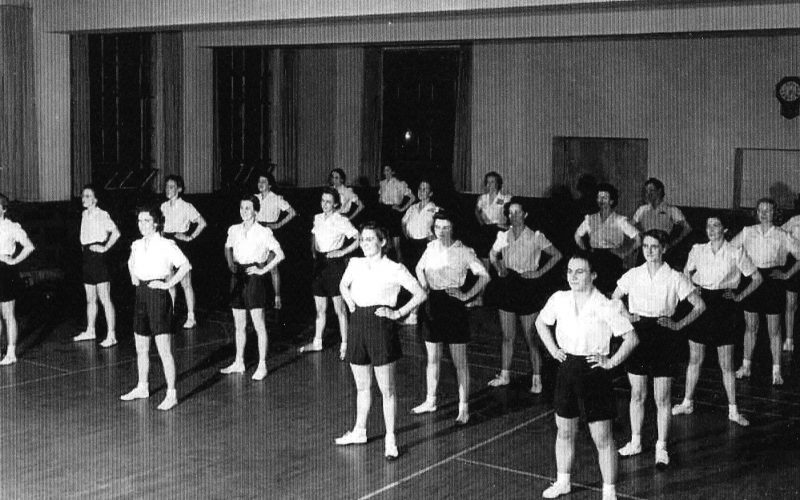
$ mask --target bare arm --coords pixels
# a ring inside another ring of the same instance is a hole
[[[188,241],[194,240],[196,238],[204,231],[207,226],[206,220],[202,216],[198,216],[200,217],[195,221],[196,225],[194,231],[187,237]]]

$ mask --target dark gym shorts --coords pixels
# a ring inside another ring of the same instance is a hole
[[[781,267],[774,267],[770,268],[758,268],[763,278],[762,284],[751,294],[741,302],[742,309],[746,312],[750,312],[768,314],[781,314],[785,308],[785,283],[781,280],[774,279],[769,275],[774,271],[782,271]]]
[[[641,317],[633,326],[639,338],[639,343],[628,358],[626,362],[626,370],[629,374],[654,377],[676,377],[677,365],[681,350],[685,345],[685,339],[681,333],[659,325],[656,318]]]
[[[420,239],[412,239],[404,237],[401,241],[403,259],[404,263],[411,273],[415,276],[415,269],[429,242],[428,238]]]
[[[314,296],[321,297],[333,297],[342,295],[339,288],[341,280],[347,266],[348,258],[346,257],[329,258],[323,255],[317,255],[314,265],[314,277],[312,283],[312,292]]]
[[[101,283],[110,282],[110,273],[108,264],[107,253],[103,253],[95,252],[89,249],[89,245],[83,245],[82,250],[82,262],[83,284],[96,285]]]
[[[265,281],[266,275],[252,275],[245,273],[248,268],[257,266],[256,265],[237,265],[237,272],[231,276],[230,291],[230,307],[233,309],[243,309],[247,310],[256,309],[265,309],[267,302],[267,295]]]
[[[0,302],[9,302],[17,299],[21,285],[21,280],[15,266],[10,266],[0,261]]]
[[[556,379],[554,395],[554,406],[556,414],[562,418],[571,419],[580,417],[581,405],[588,423],[607,420],[613,420],[616,416],[616,405],[611,377],[608,370],[600,368],[591,368],[589,363],[584,356],[576,356],[567,354],[567,358],[559,365]]]
[[[133,329],[136,334],[150,337],[161,334],[172,334],[171,328],[173,308],[172,299],[168,290],[154,289],[148,287],[149,282],[141,281],[135,291],[135,302],[133,318]]]
[[[177,233],[163,233],[163,237],[170,239],[175,242],[184,255],[185,255],[190,262],[194,260],[194,252],[195,246],[194,241],[190,242],[180,240],[175,237]],[[187,233],[181,233],[185,235]]]
[[[724,290],[712,290],[701,288],[701,297],[706,305],[706,309],[701,316],[688,326],[688,336],[690,340],[696,343],[715,347],[735,344],[742,322],[741,317],[743,313],[736,302],[723,298]]]
[[[402,354],[396,323],[388,318],[376,316],[375,312],[380,306],[370,306],[368,307],[358,307],[350,316],[345,361],[355,365],[366,365],[381,366],[394,362],[401,358]]]
[[[379,203],[376,208],[375,218],[378,223],[387,230],[390,236],[400,236],[402,233],[402,223],[403,212],[401,212],[394,210],[392,205],[387,205]]]
[[[464,302],[447,294],[444,290],[430,290],[426,301],[420,309],[421,317],[419,323],[424,341],[434,343],[461,344],[469,343],[470,331],[468,319],[468,312]]]
[[[540,311],[553,291],[544,276],[533,280],[524,278],[518,273],[509,269],[507,276],[492,279],[486,288],[485,297],[488,305],[496,307],[501,310],[521,315],[530,315]]]

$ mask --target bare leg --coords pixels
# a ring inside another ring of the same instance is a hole
[[[334,296],[332,300],[335,312],[337,316],[339,327],[341,340],[340,349],[340,359],[344,360],[347,345],[348,325],[348,318],[345,304],[341,296]]]
[[[535,322],[538,312],[530,315],[520,316],[520,319],[525,337],[526,342],[528,346],[532,370],[532,382],[530,392],[536,394],[540,394],[542,390],[541,375],[541,356],[537,342],[537,335],[535,331]]]
[[[509,371],[513,356],[515,338],[517,331],[517,317],[514,313],[502,310],[498,310],[503,338],[501,348],[501,373],[490,381],[488,385],[495,387],[507,385],[510,383],[510,375]]]
[[[631,430],[631,441],[618,451],[621,455],[626,456],[636,455],[641,452],[641,432],[644,415],[644,406],[647,395],[647,386],[648,376],[628,374],[628,376],[631,387],[631,398],[629,406],[629,410]]]
[[[281,282],[280,273],[278,267],[274,267],[270,272],[270,274],[273,286],[274,296],[274,309],[282,309],[281,294]]]
[[[654,397],[657,408],[657,417],[658,441],[666,443],[668,439],[669,429],[671,418],[671,412],[670,408],[671,398],[671,391],[672,377],[654,377]]]
[[[439,379],[441,358],[442,354],[442,343],[434,343],[425,341],[425,345],[427,354],[426,375],[426,398],[424,402],[411,410],[412,413],[418,414],[436,411],[436,396]]]
[[[0,303],[0,311],[6,323],[8,340],[8,345],[6,354],[0,362],[0,366],[5,365],[9,365],[17,362],[16,352],[16,348],[18,336],[18,326],[15,314],[15,300]]]
[[[185,275],[181,281],[181,285],[183,289],[187,306],[187,318],[186,323],[182,326],[185,328],[192,328],[196,326],[195,311],[195,296],[192,283],[191,275],[191,271]]]
[[[786,339],[783,345],[783,350],[791,352],[794,348],[793,339],[795,319],[798,305],[797,302],[798,293],[787,290],[786,297],[785,325],[786,329]]]
[[[256,370],[252,376],[253,380],[263,380],[267,374],[266,358],[268,350],[268,334],[264,317],[264,309],[251,309],[249,312],[257,335],[258,351],[258,362]]]
[[[746,326],[743,344],[743,362],[741,367],[736,371],[735,378],[743,378],[751,376],[751,362],[755,344],[756,333],[757,333],[759,326],[759,317],[758,313],[746,311],[744,313]]]
[[[698,381],[701,368],[705,355],[705,345],[689,340],[690,352],[690,359],[687,367],[685,393],[684,398],[684,403],[691,403],[696,386]]]
[[[734,374],[733,369],[733,357],[734,345],[718,346],[718,355],[719,363],[722,373],[723,384],[727,395],[729,407],[728,419],[742,426],[749,426],[749,421],[739,413],[736,401],[736,391]]]
[[[137,358],[137,364],[138,384],[133,390],[121,396],[120,399],[127,401],[137,399],[141,399],[149,397],[148,381],[148,377],[150,365],[149,355],[150,341],[150,337],[141,335],[134,332],[135,343]]]
[[[230,365],[220,370],[222,374],[244,373],[245,369],[244,357],[244,353],[246,342],[246,318],[247,312],[243,309],[232,309],[235,328],[235,359]]]
[[[79,335],[73,340],[90,340],[95,338],[96,334],[96,320],[98,309],[97,303],[98,297],[97,285],[84,284],[86,299],[86,307],[87,325],[84,334]]]
[[[556,415],[557,433],[555,448],[557,471],[560,474],[570,474],[573,462],[575,443],[575,437],[577,430],[578,422],[577,418],[568,419]]]
[[[589,429],[598,452],[598,459],[604,486],[609,485],[615,485],[617,477],[618,459],[614,443],[611,420],[604,420],[589,423]]]
[[[111,297],[110,286],[110,282],[105,282],[97,284],[97,294],[101,303],[103,306],[107,327],[107,335],[105,340],[101,344],[102,347],[111,347],[117,343],[115,327],[115,322],[116,318],[115,309]]]
[[[158,353],[161,360],[167,387],[165,399],[159,404],[158,409],[164,411],[168,410],[177,405],[176,380],[176,369],[171,347],[171,336],[168,334],[156,334],[155,341]]]
[[[783,385],[783,380],[781,372],[781,326],[780,321],[781,319],[779,314],[768,314],[767,317],[768,332],[770,344],[770,348],[772,359],[772,385]]]
[[[323,333],[326,326],[327,316],[327,310],[328,298],[326,297],[314,296],[315,308],[316,308],[315,329],[315,334],[312,342],[301,347],[299,352],[311,352],[322,350]]]
[[[469,412],[468,405],[470,384],[469,371],[467,360],[467,344],[449,344],[452,359],[456,369],[458,383],[459,401],[459,410],[456,422],[460,424],[466,424],[469,419]]]
[[[372,400],[371,392],[372,378],[372,367],[369,365],[358,365],[350,364],[351,370],[353,374],[357,391],[356,400],[356,417],[354,426],[352,430],[347,432],[342,436],[334,440],[335,444],[340,445],[363,444],[367,442],[366,429],[367,422]]]

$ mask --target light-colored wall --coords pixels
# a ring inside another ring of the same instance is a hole
[[[800,36],[767,36],[672,40],[610,40],[545,42],[488,43],[475,45],[472,143],[473,189],[479,190],[482,173],[491,168],[505,173],[511,192],[543,196],[551,182],[553,136],[641,138],[649,140],[648,159],[649,174],[665,181],[670,199],[677,204],[728,207],[732,204],[734,153],[735,147],[800,148],[800,120],[787,120],[779,115],[779,105],[774,96],[775,84],[784,76],[797,74],[800,64]]]

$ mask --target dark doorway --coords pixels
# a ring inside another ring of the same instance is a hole
[[[647,179],[647,157],[648,141],[643,139],[594,138],[574,137],[555,137],[553,147],[553,184],[568,187],[575,199],[579,198],[578,181],[582,178],[593,177],[596,182],[608,182],[615,186],[619,192],[619,201],[616,212],[631,217],[641,201],[642,184]]]
[[[422,176],[429,178],[439,185],[451,185],[454,151],[455,121],[459,56],[459,49],[385,49],[383,55],[383,94],[382,165],[389,164],[394,166],[399,176],[414,186]]]
[[[222,190],[227,191],[245,187],[258,167],[268,167],[270,138],[269,116],[270,110],[270,82],[269,49],[265,47],[234,47],[214,49],[216,125],[216,152]]]

